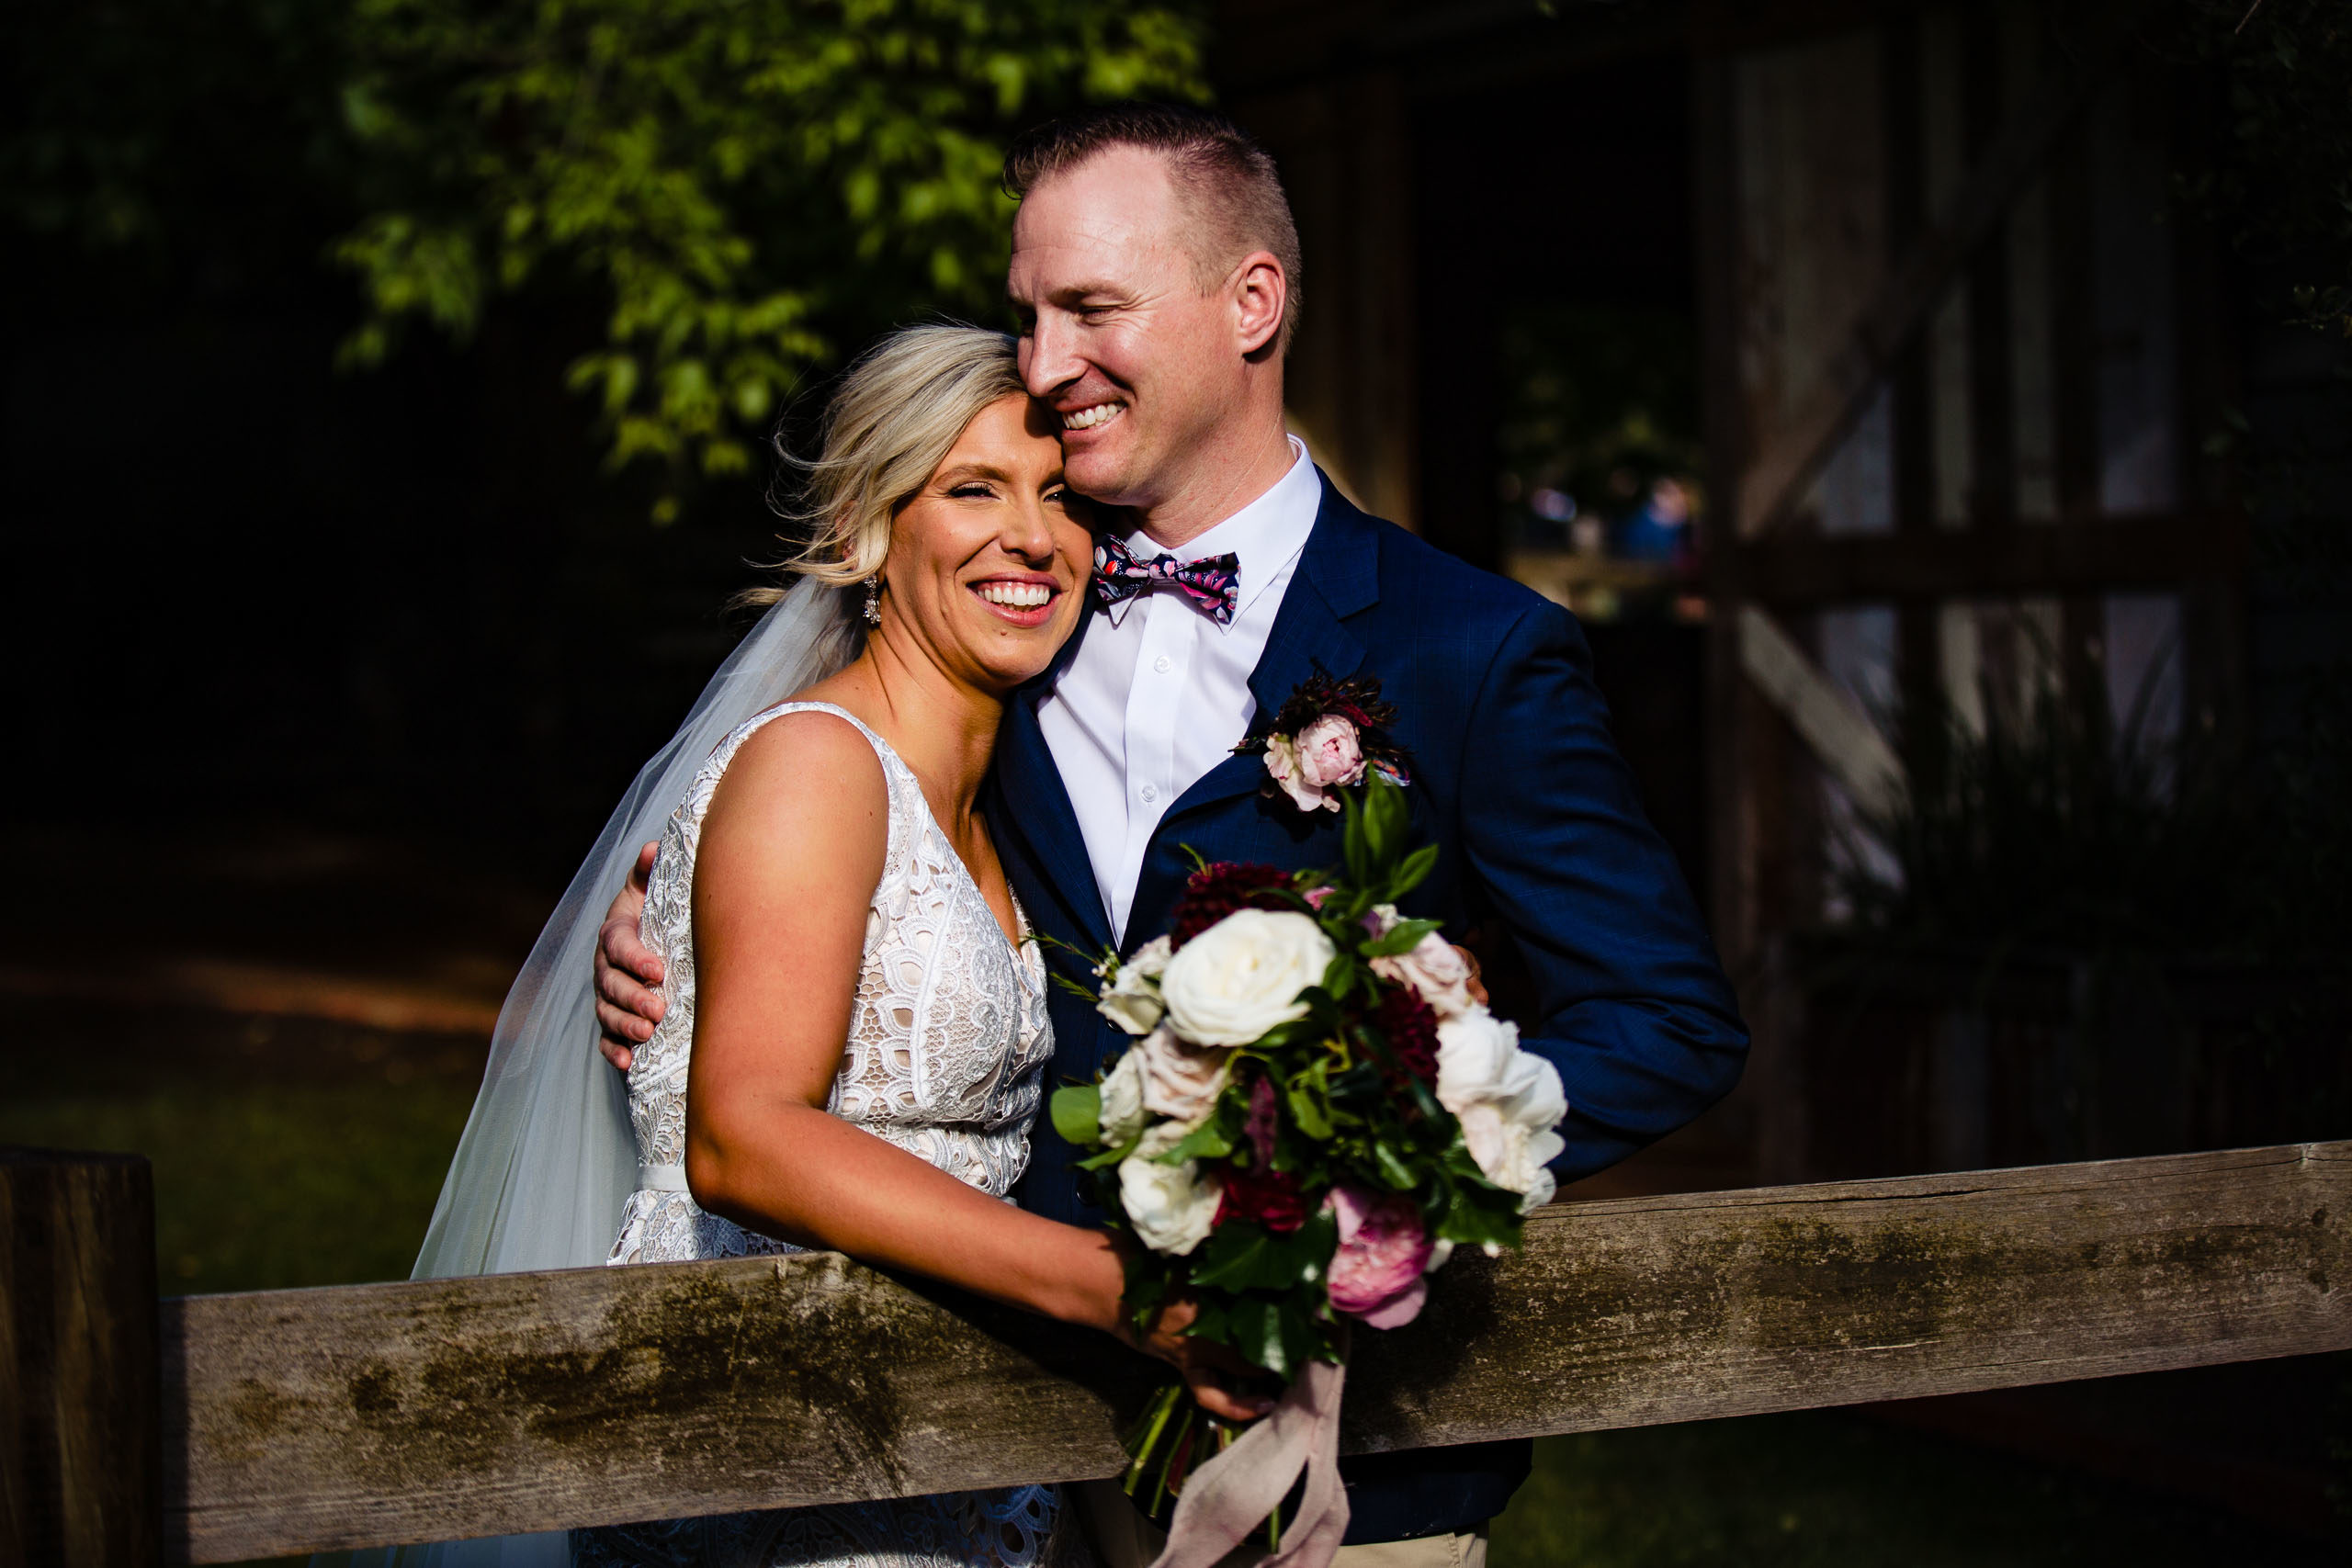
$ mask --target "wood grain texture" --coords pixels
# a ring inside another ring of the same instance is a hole
[[[1812,394],[1768,446],[1755,454],[1737,488],[1736,527],[1742,537],[1758,536],[1781,526],[1839,442],[1860,416],[1882,378],[1996,229],[2007,210],[2040,173],[2052,152],[2105,84],[2118,51],[2112,40],[2088,48],[2069,76],[2049,79],[1985,146],[1944,221],[1919,233],[1860,313],[1849,336],[1829,357]]]
[[[166,1303],[167,1520],[170,1550],[189,1562],[1102,1474],[1117,1469],[1116,1422],[1148,1389],[1152,1368],[1097,1336],[894,1281],[830,1254],[186,1300]],[[1348,1450],[1373,1451],[1917,1396],[2350,1348],[2352,1143],[1558,1207],[1534,1217],[1524,1254],[1456,1259],[1419,1323],[1394,1334],[1362,1334],[1349,1393]]]
[[[159,1560],[162,1526],[153,1184],[148,1162],[134,1156],[69,1153],[0,1147],[0,1565],[50,1568],[141,1568]]]
[[[1894,804],[1904,785],[1904,766],[1871,716],[1758,605],[1741,605],[1738,621],[1742,669],[1756,686],[1785,716],[1818,759],[1865,812],[1883,812]]]

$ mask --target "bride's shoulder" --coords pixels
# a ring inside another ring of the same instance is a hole
[[[724,843],[746,829],[765,852],[804,855],[813,848],[878,858],[887,843],[889,804],[888,781],[878,754],[864,731],[844,715],[824,708],[803,707],[777,714],[743,739],[718,782],[706,821],[705,840]]]

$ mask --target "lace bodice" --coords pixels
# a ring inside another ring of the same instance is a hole
[[[1005,1197],[1027,1163],[1029,1125],[1043,1095],[1043,1068],[1052,1054],[1043,958],[1033,940],[1014,948],[931,812],[916,777],[886,740],[842,709],[821,703],[782,703],[751,718],[718,745],[665,827],[640,922],[641,938],[664,960],[666,1012],[650,1039],[635,1051],[628,1089],[641,1171],[610,1262],[650,1262],[789,1250],[785,1245],[701,1212],[685,1190],[683,1174],[685,1111],[695,1016],[695,968],[690,907],[700,829],[720,779],[745,739],[786,714],[820,710],[854,724],[876,750],[888,791],[888,828],[884,869],[868,908],[862,964],[849,1032],[827,1109],[993,1196]]]

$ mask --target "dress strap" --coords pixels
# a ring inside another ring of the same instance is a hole
[[[854,714],[835,704],[820,701],[787,701],[775,705],[759,716],[761,722],[792,713],[809,711],[824,712],[848,722],[865,737],[885,763],[886,774],[890,772],[892,763],[901,770],[908,766],[887,740]]]

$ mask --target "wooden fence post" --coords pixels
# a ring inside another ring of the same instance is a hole
[[[141,1156],[0,1147],[0,1568],[149,1568],[162,1560],[158,1317],[152,1172]]]

